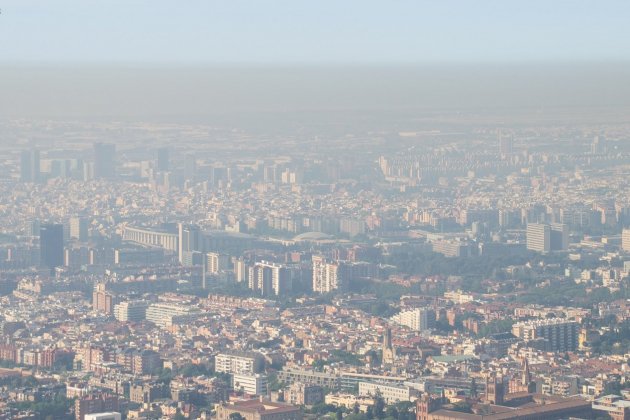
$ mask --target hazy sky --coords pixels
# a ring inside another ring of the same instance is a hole
[[[446,61],[609,60],[630,60],[630,1],[495,0],[408,0],[178,0],[0,0],[0,61],[66,62],[95,61],[115,62],[216,63],[406,63]]]

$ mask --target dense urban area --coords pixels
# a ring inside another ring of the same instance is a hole
[[[578,121],[540,117],[504,123],[474,115],[436,115],[431,118],[393,122],[379,129],[376,124],[296,127],[290,133],[185,123],[4,119],[0,127],[0,419],[215,419],[219,420],[378,419],[630,419],[630,122],[615,117]]]

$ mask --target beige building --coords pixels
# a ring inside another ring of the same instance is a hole
[[[215,405],[216,417],[217,420],[229,420],[232,414],[237,413],[247,420],[302,420],[303,416],[301,410],[297,407],[291,405],[266,401],[261,398],[256,400],[240,401],[229,403],[223,403]]]

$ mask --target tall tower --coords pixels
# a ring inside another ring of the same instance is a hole
[[[182,264],[186,261],[185,254],[195,251],[201,251],[201,231],[199,227],[195,225],[186,225],[182,223],[178,223],[178,258],[180,263]]]
[[[156,164],[156,169],[161,172],[165,172],[170,170],[170,161],[169,150],[166,146],[161,148],[157,149]]]
[[[116,172],[115,164],[116,158],[116,149],[114,144],[106,143],[94,143],[94,177],[97,179],[111,179],[115,178]]]
[[[382,347],[382,365],[384,366],[393,364],[395,360],[395,351],[392,344],[392,337],[391,328],[387,327],[384,332]]]
[[[438,399],[433,399],[429,394],[425,393],[416,401],[416,420],[429,420],[430,417],[429,414],[434,411],[440,408],[442,402]]]
[[[20,180],[23,182],[37,182],[40,177],[40,155],[38,150],[29,150],[21,152],[20,169]]]
[[[64,261],[63,242],[63,225],[59,224],[45,224],[40,226],[40,261],[43,266],[52,269],[59,266],[62,266]]]
[[[498,377],[494,372],[486,376],[486,385],[485,402],[488,404],[499,405],[503,404],[504,400],[505,389],[502,377]]]
[[[513,137],[509,134],[505,134],[500,131],[498,136],[499,148],[499,152],[501,156],[505,156],[509,155],[513,153]]]

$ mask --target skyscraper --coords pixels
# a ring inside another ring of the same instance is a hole
[[[568,226],[564,224],[555,224],[531,223],[528,224],[526,233],[527,249],[530,250],[543,253],[547,253],[553,251],[563,251],[568,249],[569,235]]]
[[[178,258],[180,263],[184,262],[186,253],[197,251],[201,251],[201,231],[199,227],[195,225],[187,225],[180,223],[178,226]]]
[[[167,147],[163,147],[158,149],[157,148],[156,170],[162,172],[169,171],[170,165],[169,149]]]
[[[329,262],[322,256],[312,255],[313,281],[312,286],[314,292],[323,293],[327,293],[339,288],[341,285],[340,267],[339,263],[333,263]]]
[[[97,179],[114,179],[116,172],[115,164],[116,158],[115,144],[106,143],[94,143],[94,177]]]
[[[499,152],[501,156],[504,156],[509,155],[513,153],[513,138],[511,135],[500,132],[498,137],[499,145]]]
[[[40,230],[40,260],[42,265],[51,269],[63,265],[64,260],[63,243],[63,225],[59,224],[42,224]]]
[[[88,238],[88,219],[81,217],[72,217],[69,221],[69,238],[76,239],[82,242],[86,242]]]
[[[551,228],[549,225],[540,223],[527,223],[526,237],[527,249],[533,251],[544,253],[548,253],[551,249]]]
[[[21,152],[20,179],[23,182],[37,182],[40,177],[40,155],[38,150],[27,150]]]

